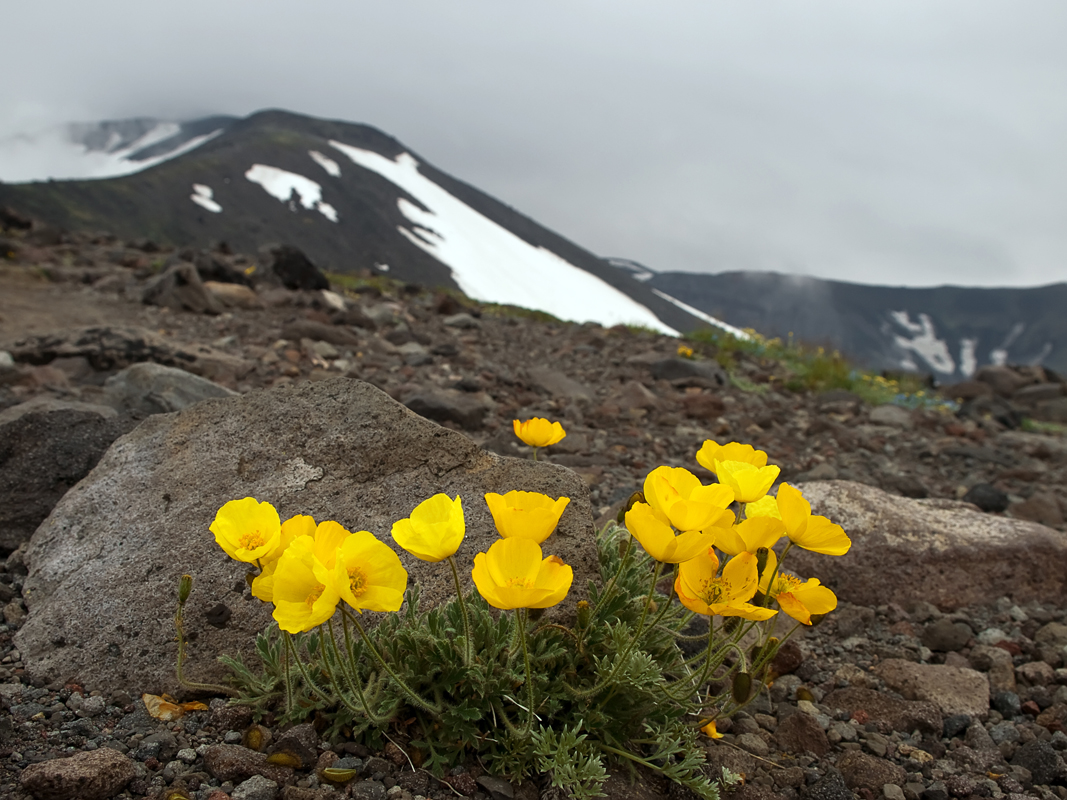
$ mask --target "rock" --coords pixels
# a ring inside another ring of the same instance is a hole
[[[970,380],[942,387],[937,392],[943,397],[960,402],[964,402],[979,397],[988,396],[993,394],[993,389],[989,384],[981,381]]]
[[[920,638],[923,645],[934,651],[941,652],[948,652],[961,650],[973,636],[973,632],[969,625],[963,622],[953,622],[947,618],[942,618],[931,623],[925,627]]]
[[[476,430],[482,427],[484,417],[488,409],[485,403],[470,395],[456,390],[426,390],[408,398],[404,403],[410,410],[423,417],[439,422],[451,421],[466,430]]]
[[[1022,405],[1031,405],[1059,398],[1064,395],[1064,385],[1056,383],[1042,383],[1023,387],[1014,394],[1013,401]]]
[[[909,699],[928,701],[936,705],[944,716],[955,714],[968,714],[978,719],[985,719],[989,709],[989,685],[986,676],[974,670],[943,665],[918,664],[898,659],[888,659],[875,666],[875,673],[883,679],[888,686]]]
[[[115,408],[140,416],[178,411],[204,399],[236,396],[235,392],[220,385],[182,369],[146,362],[133,365],[110,377],[105,383],[106,398]]]
[[[515,794],[514,789],[510,783],[506,780],[488,775],[482,775],[475,780],[484,790],[488,792],[493,800],[513,800]]]
[[[0,350],[0,375],[13,372],[16,370],[16,365],[13,357],[11,353],[5,350]]]
[[[953,714],[945,717],[942,731],[944,738],[949,739],[955,738],[966,731],[973,723],[972,717],[968,714]]]
[[[421,366],[433,363],[434,357],[427,348],[418,342],[410,341],[398,347],[398,352],[403,359],[405,364],[409,366]]]
[[[1067,397],[1060,398],[1046,401],[1036,404],[1032,415],[1038,420],[1060,424],[1067,424]]]
[[[847,711],[850,715],[863,710],[871,720],[886,723],[893,730],[905,732],[916,730],[926,734],[935,733],[939,734],[942,730],[942,716],[938,707],[931,702],[900,700],[878,691],[856,687],[835,690],[823,698],[823,705]]]
[[[843,600],[870,607],[892,602],[908,607],[919,596],[945,610],[987,603],[991,597],[1009,596],[1018,603],[1063,596],[1067,591],[1067,539],[1061,533],[1038,524],[983,514],[968,504],[940,499],[912,499],[899,497],[859,483],[836,481],[804,484],[802,493],[811,503],[813,513],[826,516],[843,527],[853,541],[849,553],[836,559],[793,548],[787,561],[787,568],[804,576],[816,576]]]
[[[1022,502],[1013,504],[1010,508],[1010,512],[1015,518],[1053,527],[1064,525],[1064,518],[1059,504],[1055,495],[1050,492],[1035,492],[1028,499]]]
[[[1020,375],[1009,366],[987,365],[980,368],[973,376],[973,380],[988,384],[996,395],[1006,398],[1012,398],[1016,391],[1030,382],[1028,378]]]
[[[1017,749],[1010,762],[1013,767],[1022,767],[1030,772],[1031,780],[1034,785],[1047,785],[1066,779],[1067,773],[1063,761],[1049,742],[1031,741]]]
[[[823,462],[815,466],[811,469],[796,476],[793,480],[796,483],[806,483],[816,481],[836,480],[838,477],[838,471],[831,463]]]
[[[188,310],[196,313],[219,314],[226,308],[203,284],[194,264],[180,263],[169,268],[146,284],[142,293],[142,302],[146,304],[167,307],[175,311]]]
[[[211,380],[232,380],[241,378],[256,367],[254,363],[218,351],[203,345],[191,347],[176,344],[158,334],[141,328],[118,326],[93,326],[27,337],[14,343],[11,349],[17,360],[34,364],[45,364],[59,358],[85,357],[95,370],[104,371],[123,368],[135,363],[147,361],[178,367]]]
[[[291,290],[321,290],[330,288],[329,280],[311,261],[302,251],[295,247],[287,245],[282,245],[270,249],[269,254],[271,259],[270,270],[281,282],[285,287]]]
[[[442,321],[445,326],[460,329],[475,329],[481,327],[481,322],[470,314],[465,312],[461,312],[444,317]]]
[[[857,750],[849,750],[838,759],[837,764],[846,785],[852,789],[867,789],[873,792],[880,792],[884,784],[903,785],[907,778],[905,770],[892,762],[863,753]]]
[[[736,744],[746,751],[758,757],[766,757],[771,750],[768,745],[761,736],[755,733],[742,733],[736,737]]]
[[[973,485],[962,498],[963,502],[972,503],[985,512],[1003,512],[1008,508],[1009,502],[1007,494],[988,483],[981,483]]]
[[[186,609],[186,628],[198,636],[190,642],[187,672],[199,680],[218,681],[226,674],[215,658],[222,653],[250,655],[254,637],[270,620],[270,607],[246,596],[246,566],[227,559],[207,530],[218,509],[229,500],[249,496],[274,504],[284,520],[298,513],[337,521],[352,531],[367,529],[388,543],[392,523],[409,515],[415,505],[437,492],[463,496],[468,531],[458,558],[466,563],[498,538],[482,495],[519,489],[572,498],[556,533],[542,546],[574,568],[574,584],[566,603],[545,613],[565,619],[599,573],[588,496],[584,482],[572,471],[551,464],[503,458],[482,451],[466,437],[422,419],[367,383],[339,378],[221,400],[207,400],[175,414],[152,416],[111,448],[90,476],[67,494],[29,544],[27,559],[32,566],[23,589],[30,615],[16,637],[28,674],[45,682],[76,679],[85,687],[132,688],[138,692],[175,692],[172,599],[182,573],[195,575],[194,589]],[[436,605],[454,595],[451,573],[399,551],[403,564],[420,587],[424,608]],[[233,614],[223,628],[208,625],[207,612],[222,602]]]
[[[991,707],[1004,717],[1010,719],[1020,716],[1022,712],[1022,703],[1020,697],[1013,691],[999,691],[992,695],[991,702]]]
[[[10,552],[29,538],[68,489],[88,474],[114,440],[131,428],[134,423],[127,418],[118,416],[111,407],[41,398],[0,411],[0,552]]]
[[[1014,668],[1011,655],[1004,648],[983,644],[979,644],[972,648],[969,658],[971,667],[980,671],[988,673],[991,695],[996,695],[1003,692],[1014,692],[1016,687]]]
[[[268,763],[267,756],[239,745],[217,744],[209,747],[204,754],[204,769],[214,777],[221,781],[240,782],[256,776],[261,776],[278,784],[285,784],[293,773],[291,768]]]
[[[914,425],[912,414],[908,410],[896,405],[886,404],[874,408],[870,411],[869,418],[871,423],[904,429],[911,429]]]
[[[1009,401],[1001,397],[995,395],[991,396],[980,397],[964,402],[957,413],[958,418],[980,422],[991,418],[1008,429],[1017,429],[1022,423],[1024,416],[1023,412]]]
[[[809,752],[820,758],[830,751],[830,746],[827,736],[814,717],[805,713],[797,713],[787,717],[776,728],[774,735],[779,747],[783,750],[793,753],[800,753]]]
[[[725,413],[725,405],[719,396],[706,392],[687,394],[681,400],[683,410],[687,417],[702,420],[714,420]]]
[[[59,758],[32,764],[23,770],[20,780],[22,787],[40,800],[107,800],[120,792],[135,776],[134,762],[124,755],[105,746],[95,750],[78,753],[67,758]]]
[[[608,402],[613,403],[621,409],[637,408],[651,410],[661,409],[662,403],[659,397],[638,381],[631,380],[621,385],[613,391]]]
[[[355,346],[360,344],[360,337],[343,327],[322,323],[307,319],[301,319],[290,323],[283,327],[280,338],[298,342],[305,338],[315,341],[323,341],[340,346]]]
[[[274,800],[278,793],[278,783],[260,775],[255,775],[237,785],[231,795],[232,800]]]
[[[203,287],[220,303],[226,307],[234,307],[246,309],[262,308],[264,304],[253,289],[244,285],[233,283],[222,283],[214,281],[206,281]]]
[[[1017,679],[1025,686],[1047,686],[1055,683],[1055,673],[1053,668],[1048,664],[1042,661],[1036,661],[1019,665],[1015,670]]]
[[[528,370],[527,376],[530,383],[542,392],[554,398],[589,401],[594,397],[594,392],[587,386],[565,375],[557,370],[545,367],[536,367]]]
[[[854,800],[855,796],[844,780],[842,773],[830,766],[822,776],[814,783],[806,787],[801,787],[800,796],[803,800]]]
[[[1034,636],[1034,641],[1038,644],[1043,645],[1053,650],[1060,651],[1067,647],[1067,624],[1053,621],[1046,624],[1039,629]]]
[[[717,362],[704,360],[695,360],[679,358],[670,358],[652,362],[649,367],[653,377],[657,380],[666,380],[671,381],[692,378],[699,378],[707,381],[713,386],[724,387],[729,385],[729,378],[725,371]]]

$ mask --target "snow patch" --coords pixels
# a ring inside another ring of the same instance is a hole
[[[955,372],[956,366],[945,341],[937,338],[933,322],[927,314],[921,312],[918,316],[918,322],[912,322],[907,311],[891,311],[890,316],[911,335],[911,338],[894,333],[895,343],[903,349],[912,351],[922,358],[937,372],[948,374]]]
[[[962,338],[960,345],[960,365],[959,370],[962,375],[968,378],[972,376],[975,372],[977,367],[976,350],[978,338]]]
[[[291,210],[296,211],[292,194],[296,192],[297,200],[305,209],[318,211],[335,224],[339,220],[336,210],[330,205],[322,201],[322,189],[318,183],[301,175],[278,168],[260,164],[255,164],[244,174],[247,179],[262,186],[268,193],[284,203],[289,203]]]
[[[214,213],[221,213],[222,207],[213,198],[213,191],[209,186],[202,184],[193,184],[193,194],[189,196],[193,202]]]
[[[563,320],[592,321],[607,325],[635,323],[674,335],[678,332],[664,324],[652,312],[622,292],[543,247],[536,248],[467,205],[419,172],[417,161],[408,153],[399,154],[395,160],[335,140],[329,143],[356,164],[385,177],[423,205],[428,211],[401,197],[397,206],[412,227],[397,226],[408,240],[449,267],[458,286],[472,299],[543,310]]]
[[[312,150],[309,153],[310,157],[317,163],[332,177],[341,177],[341,171],[337,162],[318,151]]]
[[[751,336],[743,330],[735,327],[725,322],[703,312],[665,293],[658,289],[654,288],[652,290],[657,296],[671,303],[692,315],[704,321],[729,333],[736,338],[746,341],[751,340]]]
[[[1025,329],[1025,324],[1021,323],[1016,323],[1009,332],[999,347],[996,348],[990,352],[990,359],[992,364],[998,366],[1003,366],[1007,363],[1008,357],[1008,350],[1014,342],[1022,333]]]

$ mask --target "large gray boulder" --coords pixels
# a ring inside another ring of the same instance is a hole
[[[139,416],[178,411],[204,399],[234,396],[235,392],[220,385],[182,369],[149,362],[142,362],[133,365],[108,378],[105,384],[105,399],[117,409]]]
[[[89,473],[114,440],[131,428],[136,423],[107,406],[40,397],[0,412],[0,554],[11,552],[28,539],[64,494]]]
[[[207,400],[175,414],[152,416],[112,446],[89,476],[68,493],[34,535],[26,555],[31,568],[23,590],[30,614],[16,641],[31,677],[45,681],[77,681],[89,688],[176,692],[173,615],[178,577],[190,572],[196,580],[186,613],[190,641],[188,674],[199,680],[220,680],[225,674],[215,658],[224,653],[251,655],[254,636],[270,622],[270,607],[250,597],[245,584],[246,565],[231,561],[215,543],[209,527],[217,510],[229,500],[249,496],[273,503],[284,519],[300,513],[336,520],[351,530],[368,529],[392,546],[391,523],[409,515],[415,505],[438,491],[463,497],[468,533],[457,557],[468,588],[473,556],[497,539],[483,493],[524,489],[573,498],[558,529],[543,547],[575,568],[572,592],[552,614],[569,615],[598,568],[587,488],[575,473],[554,465],[500,457],[481,450],[466,437],[421,418],[369,384],[342,378],[219,400]],[[396,548],[428,605],[453,596],[452,577],[447,565],[423,563]]]
[[[1067,591],[1067,534],[1036,523],[984,514],[969,503],[940,499],[911,499],[892,495],[870,486],[848,481],[805,482],[802,489],[815,514],[823,515],[842,526],[853,542],[850,551],[842,557],[825,556],[794,548],[787,557],[786,570],[818,578],[842,599],[858,605],[872,606],[893,602],[906,607],[918,600],[930,602],[945,610],[986,603],[1007,595],[1019,603],[1063,597]]]

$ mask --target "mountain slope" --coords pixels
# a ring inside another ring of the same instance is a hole
[[[0,203],[56,226],[80,230],[105,229],[125,238],[145,237],[172,244],[206,246],[222,240],[243,251],[276,241],[298,246],[323,268],[344,273],[373,268],[412,282],[460,288],[475,299],[533,307],[567,319],[640,324],[666,331],[694,329],[703,323],[592,254],[482,192],[434,168],[395,139],[369,126],[311,118],[282,111],[264,111],[230,124],[223,132],[191,151],[135,174],[112,179],[0,185]]]
[[[1034,288],[969,288],[949,286],[926,288],[872,286],[769,273],[730,272],[715,275],[684,273],[638,274],[646,285],[683,299],[698,309],[742,328],[754,328],[769,337],[794,337],[802,341],[838,349],[870,369],[929,371],[942,381],[962,380],[986,364],[1042,364],[1062,372],[1067,369],[1067,282]]]

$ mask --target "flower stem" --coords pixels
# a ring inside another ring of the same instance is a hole
[[[450,555],[447,559],[451,568],[454,579],[457,597],[460,609],[462,614],[464,627],[464,665],[469,666],[472,660],[472,653],[473,647],[469,615],[465,600],[457,566],[455,562],[454,556]]]
[[[306,666],[300,657],[293,642],[293,635],[286,632],[285,638],[287,653],[291,653],[292,660],[296,662],[299,671],[303,680],[311,692],[318,695],[324,700],[329,702],[330,698],[328,694],[315,683],[307,670]]]
[[[363,709],[358,709],[352,705],[341,689],[341,685],[335,674],[326,650],[326,635],[320,640],[322,648],[322,656],[331,680],[345,706],[353,711],[362,710],[373,725],[381,725],[389,720],[384,717],[380,717],[372,712],[368,703],[358,674],[354,669],[354,665],[346,665],[348,658],[342,660],[335,636],[332,618],[326,622],[329,629],[329,639],[333,654],[339,669],[349,687],[357,696]],[[345,625],[346,647],[348,639],[347,625]],[[351,672],[347,666],[353,666]]]
[[[531,668],[527,643],[528,609],[522,609],[518,614],[521,631],[520,636],[522,647],[527,689],[527,703],[528,709],[526,725],[523,730],[523,736],[528,735],[532,728],[534,717],[534,692]]]
[[[393,679],[410,702],[414,705],[430,713],[436,718],[440,718],[441,709],[423,698],[408,685],[385,660],[366,632],[361,624],[347,609],[342,607],[342,612],[355,626],[365,644],[379,664]]]

